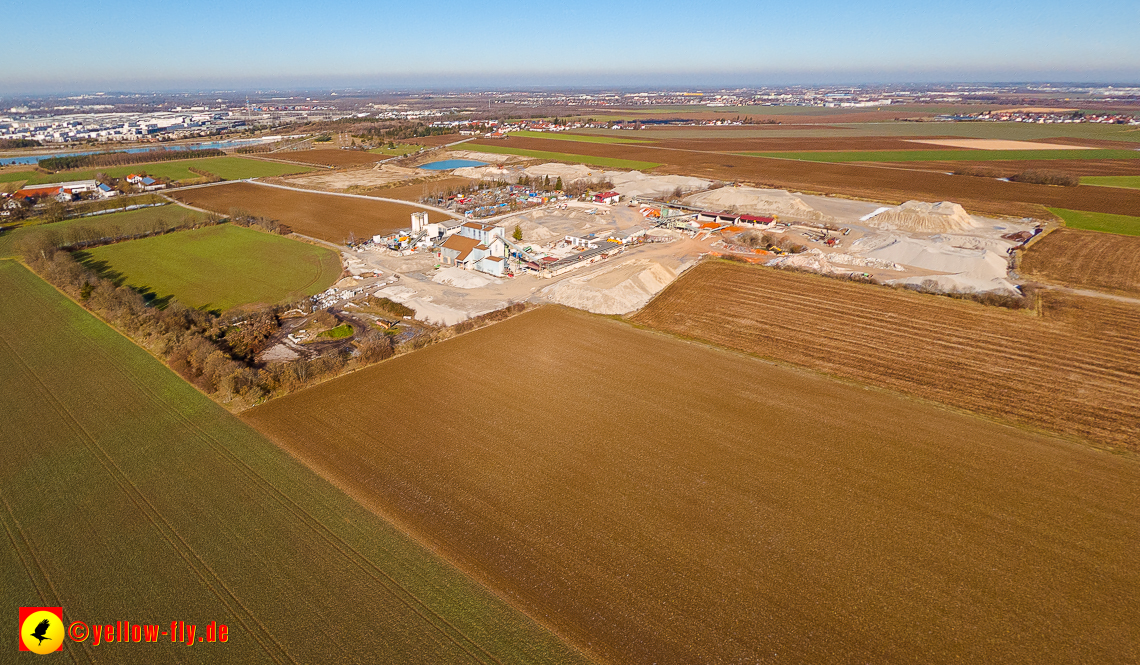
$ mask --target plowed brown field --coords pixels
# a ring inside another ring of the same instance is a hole
[[[950,173],[965,168],[971,168],[994,171],[1004,177],[1030,170],[1058,171],[1075,175],[1140,175],[1140,160],[1020,160],[1018,161],[923,161],[892,163],[888,162],[878,162],[877,164],[896,168]]]
[[[656,139],[654,145],[677,149],[698,151],[735,152],[774,152],[785,151],[798,152],[821,151],[887,151],[902,150],[913,151],[945,149],[941,146],[910,142],[902,139],[889,137],[863,137],[829,138],[811,137],[807,138],[721,138],[699,139]]]
[[[297,162],[329,166],[347,166],[367,164],[372,164],[389,156],[354,150],[324,149],[313,150],[276,153],[271,157],[293,162]]]
[[[1140,451],[1140,306],[1048,292],[1041,316],[934,296],[752,266],[711,261],[688,272],[632,318],[637,323],[926,398],[979,413],[1009,418],[1024,424]]]
[[[1019,272],[1025,276],[1077,288],[1099,289],[1140,297],[1140,237],[1120,235],[1083,230],[1063,228],[1056,230],[1032,244],[1026,252],[1019,266]],[[1124,327],[1127,323],[1122,320],[1119,325]]]
[[[244,209],[254,215],[274,219],[291,227],[297,233],[339,244],[345,242],[352,232],[359,240],[410,226],[410,215],[422,208],[393,203],[326,194],[301,192],[248,183],[234,183],[172,192],[171,196],[192,206],[227,214],[236,209]],[[428,214],[430,222],[441,222],[449,218],[445,215],[432,211]]]
[[[472,149],[481,144],[504,145],[528,149],[666,163],[655,171],[709,177],[726,181],[741,181],[787,189],[839,194],[879,201],[900,203],[910,199],[930,201],[952,200],[977,213],[1023,216],[1048,216],[1041,206],[1117,214],[1133,214],[1140,209],[1140,191],[1101,187],[1061,187],[1007,182],[991,179],[949,175],[938,172],[852,164],[835,164],[776,159],[628,144],[595,144],[512,137],[497,141],[477,141],[466,145]]]
[[[544,308],[257,407],[242,417],[360,501],[397,523],[491,588],[600,660],[617,663],[857,662],[1106,662],[1130,659],[1140,645],[1140,549],[1133,546],[1140,523],[1140,465],[1134,460],[810,373],[636,329],[625,323],[569,310]],[[430,415],[378,420],[393,404],[433,402]],[[498,382],[487,368],[511,366]],[[489,379],[482,389],[468,382],[469,376]]]

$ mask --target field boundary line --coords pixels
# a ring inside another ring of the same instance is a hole
[[[473,654],[446,631],[422,613],[430,614],[452,630],[493,662],[502,663],[472,639],[444,618],[429,608],[387,573],[382,570],[357,550],[331,531],[321,521],[314,517],[294,500],[276,487],[245,462],[239,458],[223,444],[192,421],[172,405],[163,400],[124,366],[120,363],[114,363],[105,350],[99,347],[94,347],[94,353],[108,360],[118,373],[135,385],[143,392],[152,397],[155,401],[201,439],[208,446],[217,452],[254,486],[262,490],[265,495],[274,499],[308,526],[310,530],[338,550],[344,558],[358,567],[390,591],[392,590],[377,574],[386,579],[401,592],[423,608],[422,612],[398,593],[393,592],[392,595],[412,611],[423,618],[427,624],[436,628],[439,632],[456,646],[470,655],[479,662],[487,662]],[[284,647],[279,644],[269,631],[265,629],[270,638],[284,651]],[[452,564],[440,556],[441,561],[447,562],[453,570],[460,571]],[[345,550],[353,553],[355,557],[349,554]],[[208,564],[202,563],[209,570]],[[253,617],[260,626],[260,621]],[[171,371],[163,365],[164,370]],[[183,382],[182,376],[177,379]],[[233,594],[226,588],[227,593]],[[336,544],[341,543],[343,548]],[[407,533],[400,529],[401,533]],[[529,614],[523,614],[529,618]]]
[[[391,592],[394,597],[436,629],[451,642],[480,662],[486,662],[475,655],[424,614],[430,614],[454,631],[493,662],[502,663],[500,661],[439,614],[429,608],[412,593],[355,548],[337,535],[288,495],[280,490],[213,436],[192,421],[172,405],[159,400],[160,404],[192,431],[208,446],[214,450],[254,487],[262,491],[264,495],[275,500],[284,508],[295,516],[315,534],[335,549],[347,560],[367,574]],[[149,389],[138,381],[124,368],[117,369],[147,394],[157,398]],[[408,597],[411,602],[395,592],[384,580]]]

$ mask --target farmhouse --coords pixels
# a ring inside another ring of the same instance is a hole
[[[599,203],[612,205],[618,203],[621,195],[617,192],[606,192],[602,193],[594,194],[593,201],[595,203]]]
[[[506,263],[504,259],[506,255],[505,230],[501,227],[475,222],[466,222],[460,226],[456,233],[448,237],[440,247],[438,256],[446,264],[477,270],[501,277],[505,271]]]

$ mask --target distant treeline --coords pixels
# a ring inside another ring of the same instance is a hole
[[[165,361],[168,366],[214,399],[240,409],[371,364],[504,319],[527,309],[527,305],[519,302],[451,327],[437,328],[399,344],[378,329],[356,325],[353,342],[316,357],[262,366],[255,357],[281,329],[281,317],[290,309],[312,314],[312,301],[307,298],[299,302],[222,316],[185,306],[175,300],[168,301],[164,310],[149,304],[141,294],[75,260],[72,254],[41,240],[21,246],[23,257],[32,270]]]
[[[369,136],[395,140],[409,139],[440,135],[454,134],[458,133],[458,129],[450,127],[434,127],[419,123],[405,124],[389,127],[370,127],[362,128],[358,136],[364,137]]]
[[[225,156],[225,152],[218,149],[203,149],[201,150],[157,150],[135,153],[117,152],[47,158],[39,161],[39,167],[51,171],[58,171],[85,168],[116,166],[176,160]]]
[[[42,145],[39,141],[28,139],[0,139],[0,149],[9,149],[20,148],[37,147]]]

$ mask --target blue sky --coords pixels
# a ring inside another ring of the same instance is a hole
[[[104,5],[66,0],[37,1],[36,16],[61,19],[37,21],[7,31],[0,45],[0,92],[24,92],[246,87],[561,85],[693,85],[852,82],[1019,81],[1026,80],[1140,82],[1140,1],[1105,0],[1099,3],[978,1],[944,2],[934,5],[896,0],[771,2],[719,0],[606,3],[527,3],[510,0],[487,5],[446,0],[395,3],[340,0],[257,2],[169,2],[161,0],[125,5]]]

